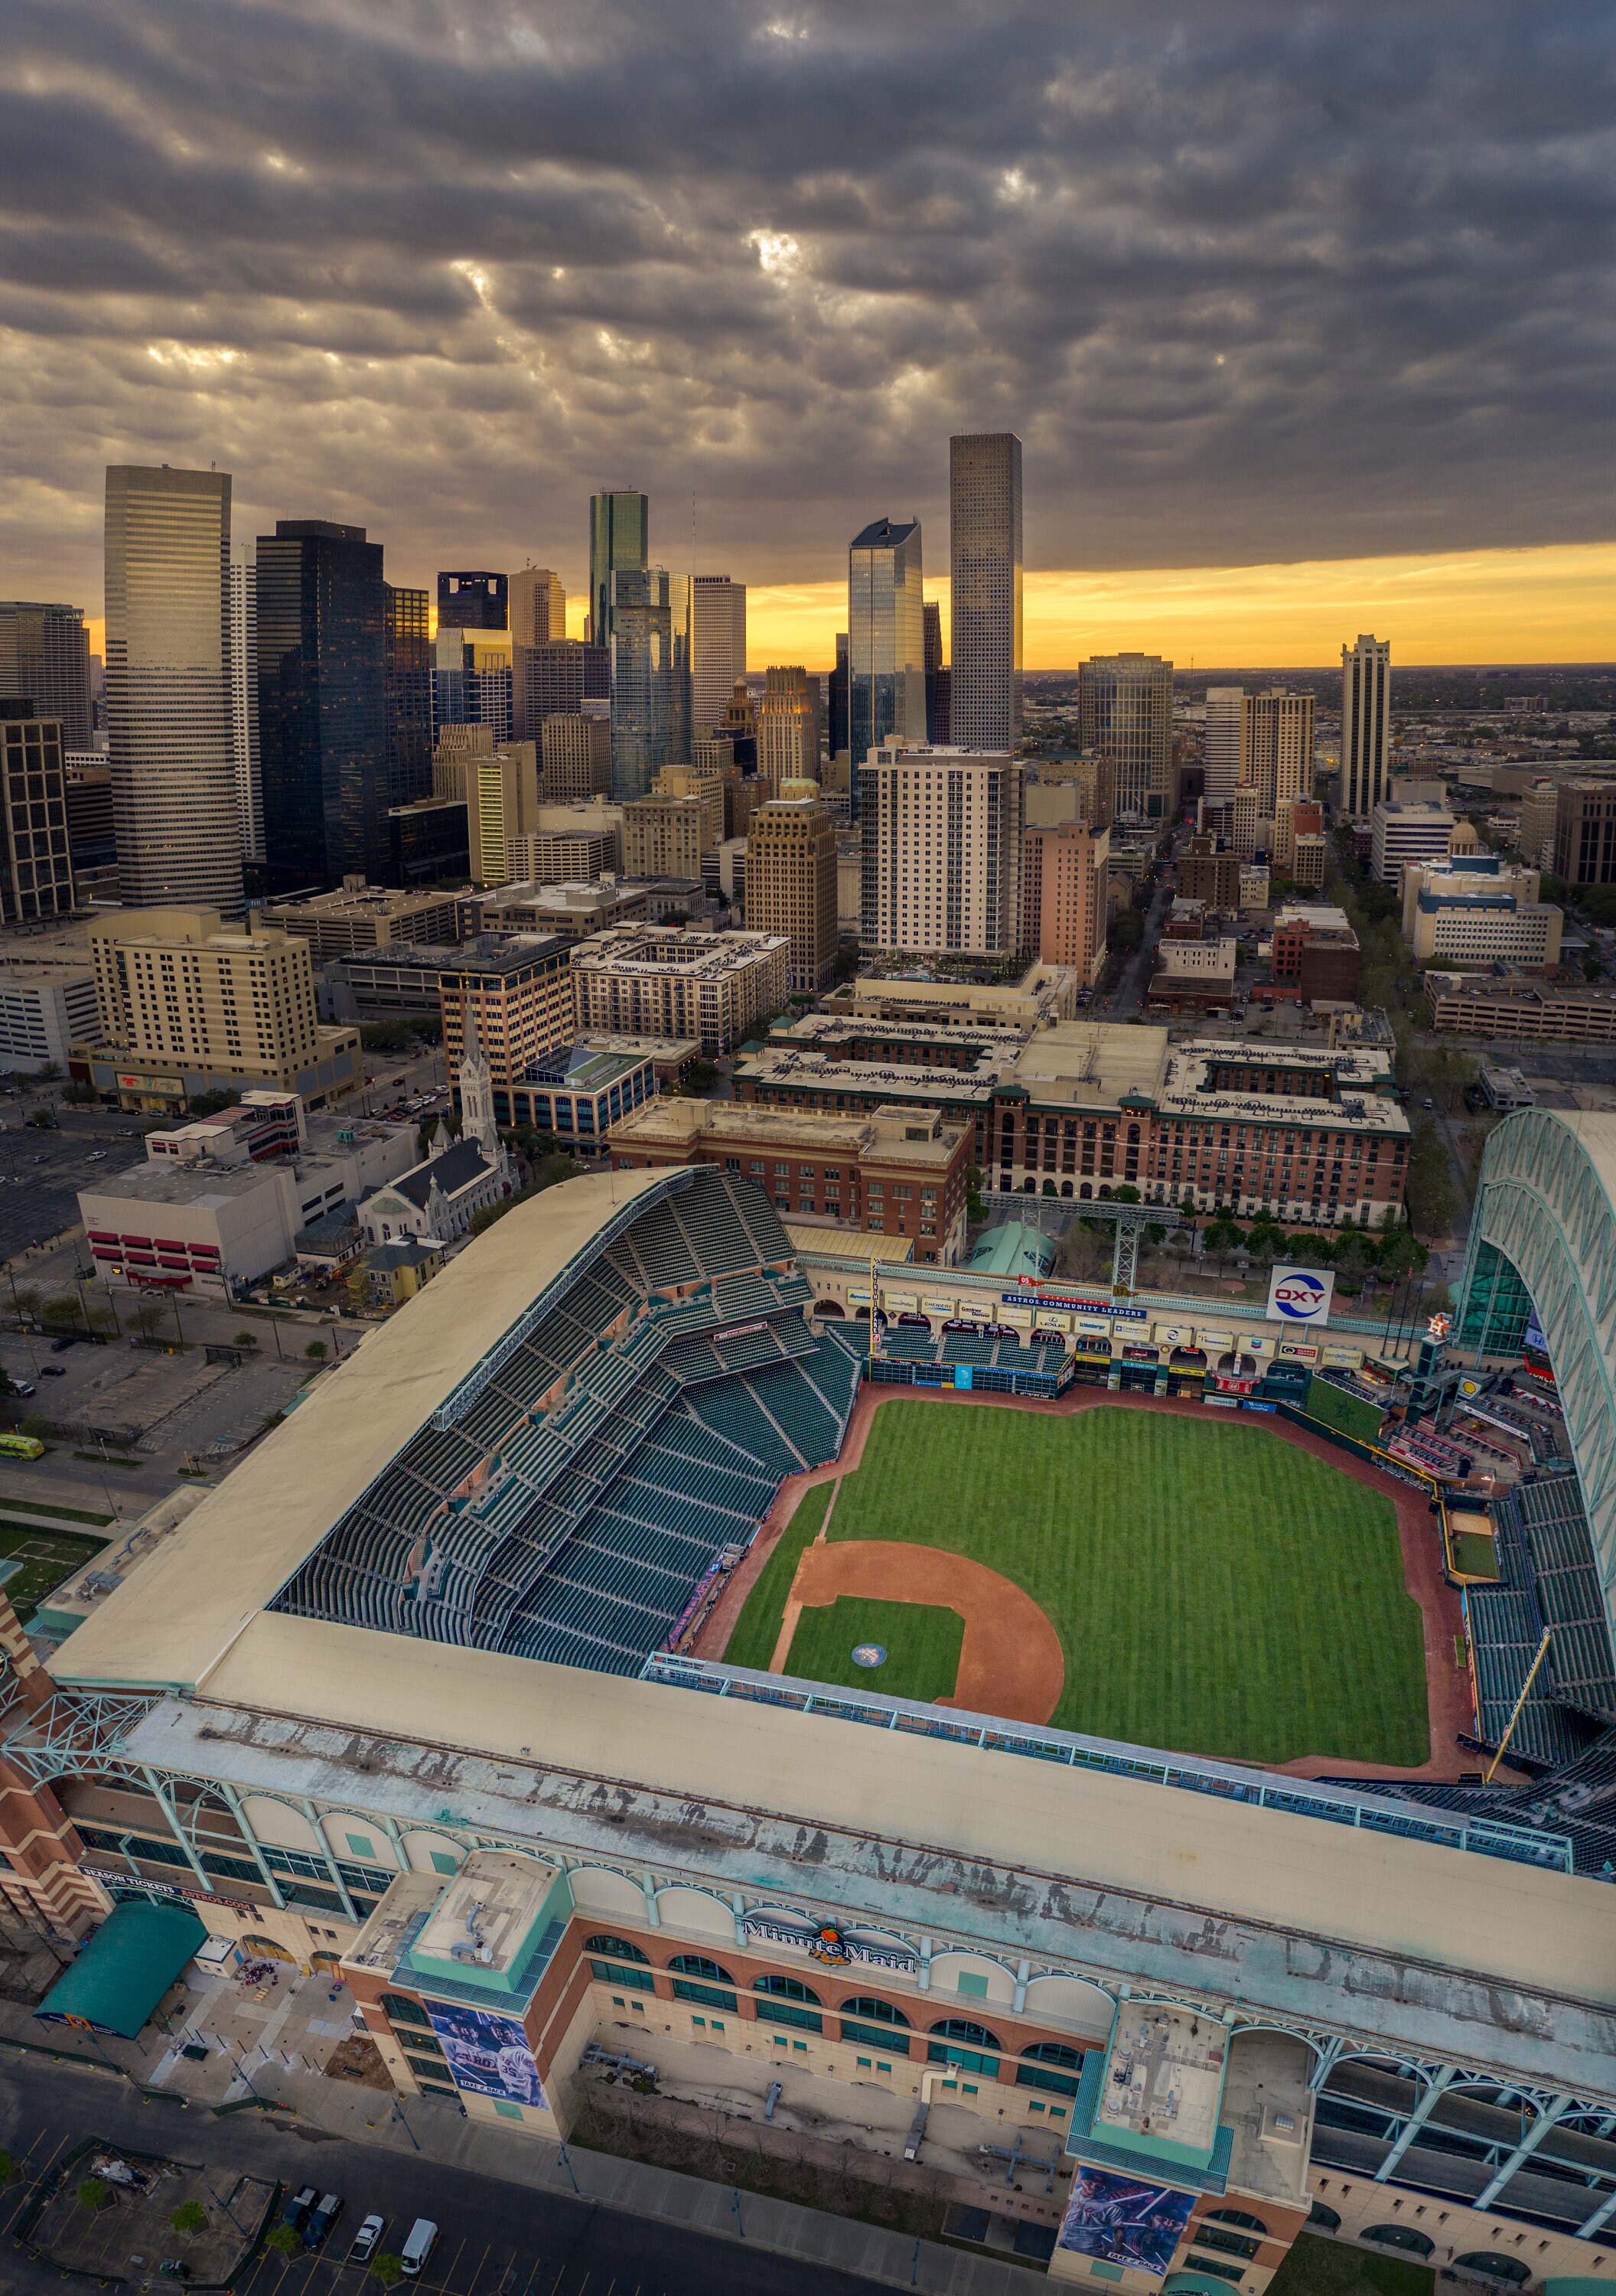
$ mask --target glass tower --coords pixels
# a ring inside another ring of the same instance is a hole
[[[509,621],[508,577],[502,573],[477,571],[440,571],[437,577],[438,628],[506,631]]]
[[[426,589],[383,585],[384,651],[388,763],[388,802],[396,807],[433,793],[432,650],[429,631],[429,599]]]
[[[257,707],[256,553],[252,544],[233,546],[230,567],[232,729],[239,820],[244,860],[260,867],[265,860],[262,792]]]
[[[1172,663],[1163,658],[1128,653],[1096,658],[1081,665],[1079,681],[1080,739],[1083,750],[1095,750],[1113,762],[1116,807],[1118,816],[1141,821],[1162,819],[1171,812]]]
[[[670,740],[677,737],[678,712],[670,576],[662,569],[616,569],[611,573],[608,605],[613,796],[620,800],[647,795],[657,775],[670,759]],[[688,578],[679,578],[686,586],[684,628],[688,636]],[[685,686],[688,722],[688,649]]]
[[[1023,685],[1023,573],[1022,442],[1015,433],[959,434],[951,439],[951,664],[949,698],[951,739],[961,746],[998,750],[1012,749],[1021,735]]]
[[[626,489],[599,492],[590,498],[590,627],[585,635],[598,645],[609,644],[613,609],[610,578],[616,570],[644,571],[649,565],[649,502],[644,493]]]
[[[1386,796],[1390,772],[1391,724],[1391,683],[1390,643],[1360,634],[1352,648],[1343,647],[1342,766],[1339,802],[1342,812],[1355,820],[1368,821],[1375,806]]]
[[[0,696],[32,700],[41,719],[60,722],[64,751],[83,752],[92,748],[94,717],[88,641],[82,609],[65,603],[0,601]]]
[[[860,774],[873,746],[894,740],[913,747],[926,744],[926,732],[921,529],[918,521],[896,523],[884,517],[866,528],[851,545],[849,580],[849,742],[853,808],[856,813]]]
[[[199,906],[238,917],[242,908],[242,853],[235,768],[230,668],[231,477],[225,472],[113,465],[107,471],[105,522],[106,673],[110,760],[121,898],[126,906]]]
[[[388,857],[386,812],[388,798],[386,687],[386,606],[381,545],[367,541],[364,529],[316,520],[283,520],[257,544],[260,750],[266,858],[272,892],[337,885],[349,873],[385,882]]]

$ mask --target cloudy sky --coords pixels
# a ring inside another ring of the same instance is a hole
[[[1321,660],[1318,636],[1407,607],[1405,659],[1611,658],[1616,575],[1611,459],[1616,57],[1608,0],[6,0],[0,41],[0,593],[100,602],[101,474],[107,461],[216,462],[234,473],[238,535],[289,514],[352,519],[385,539],[393,579],[427,582],[437,566],[551,563],[583,588],[587,493],[601,482],[649,489],[656,557],[698,563],[757,585],[753,652],[787,636],[821,661],[849,535],[874,514],[920,515],[932,570],[946,571],[946,440],[951,429],[1015,427],[1024,439],[1032,658],[1061,662],[1122,634],[1210,660]],[[1285,601],[1315,613],[1300,652],[1277,651]]]

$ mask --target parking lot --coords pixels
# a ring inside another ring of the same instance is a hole
[[[78,1193],[81,1188],[105,1185],[115,1174],[146,1161],[143,1139],[124,1123],[98,1124],[93,1128],[69,1121],[61,1130],[37,1129],[21,1124],[16,1106],[6,1107],[0,1134],[0,1258],[8,1258],[78,1223]]]
[[[281,1360],[272,1352],[248,1357],[237,1367],[208,1360],[200,1347],[174,1351],[111,1341],[102,1346],[81,1341],[56,1353],[45,1337],[18,1332],[0,1333],[0,1361],[12,1382],[34,1386],[35,1393],[25,1399],[28,1410],[62,1423],[112,1431],[149,1449],[178,1455],[235,1448],[260,1429],[269,1414],[282,1410],[314,1367],[295,1355]]]

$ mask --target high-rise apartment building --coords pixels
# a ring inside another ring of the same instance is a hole
[[[1023,581],[1022,442],[1015,433],[958,434],[951,439],[951,599],[950,738],[959,745],[982,750],[1012,750],[1022,736]]]
[[[1205,698],[1204,738],[1204,798],[1209,804],[1231,800],[1244,776],[1246,755],[1246,721],[1247,698],[1243,686],[1208,687]]]
[[[513,674],[512,728],[514,738],[537,740],[544,710],[538,704],[535,656],[538,649],[566,641],[566,598],[563,586],[553,570],[527,566],[511,577],[509,599]]]
[[[536,728],[549,716],[578,714],[585,701],[610,702],[610,657],[605,645],[557,638],[518,653],[522,701],[527,726],[526,738],[536,738]]]
[[[437,627],[479,631],[507,631],[509,627],[509,581],[504,574],[478,570],[475,571],[440,571],[437,577]]]
[[[646,495],[633,489],[601,490],[590,498],[590,593],[589,626],[584,636],[599,646],[608,647],[613,626],[614,603],[611,586],[613,574],[620,570],[645,572],[649,565],[649,503]]]
[[[1259,817],[1274,819],[1282,801],[1311,795],[1313,784],[1315,701],[1312,693],[1275,687],[1248,699],[1245,713],[1245,759],[1242,778],[1257,789]]]
[[[1353,819],[1367,823],[1388,793],[1391,740],[1391,682],[1390,644],[1361,634],[1351,649],[1343,646],[1342,758],[1339,802],[1341,812]]]
[[[233,916],[242,908],[241,846],[232,730],[229,608],[231,480],[227,472],[113,465],[107,472],[105,539],[108,729],[121,899],[130,908],[195,901]]]
[[[258,719],[256,547],[250,543],[233,545],[229,568],[230,662],[233,750],[238,816],[244,861],[261,867],[265,860],[264,825]]]
[[[1105,966],[1107,916],[1106,882],[1110,832],[1085,823],[1070,822],[1026,829],[1024,844],[1022,949],[1044,963],[1073,969],[1085,985],[1093,986]]]
[[[735,683],[745,678],[747,668],[747,588],[726,575],[697,575],[693,582],[691,666],[692,730],[710,729],[720,726]]]
[[[71,914],[76,901],[67,809],[61,721],[40,716],[29,698],[0,695],[0,921],[8,925]]]
[[[393,808],[409,805],[432,793],[432,658],[428,593],[423,588],[383,584],[383,637],[388,801]]]
[[[542,792],[546,800],[561,800],[608,793],[611,786],[611,742],[609,720],[571,712],[548,715],[540,721],[539,735]]]
[[[384,882],[387,872],[388,762],[382,546],[367,539],[364,529],[322,520],[283,520],[257,544],[259,731],[266,860],[271,889],[276,892],[334,885],[351,873]]]
[[[1536,783],[1524,792],[1522,802],[1519,837],[1520,850],[1530,864],[1546,870],[1554,870],[1559,792],[1558,784],[1547,781]]]
[[[55,721],[61,726],[63,753],[90,751],[94,724],[88,641],[82,609],[69,604],[0,600],[0,695],[31,700],[42,721]]]
[[[1071,808],[1061,808],[1057,817],[1085,821],[1095,826],[1110,826],[1116,812],[1116,772],[1114,759],[1102,750],[1039,759],[1037,763],[1038,786],[1045,790],[1072,790],[1074,800]]]
[[[1021,876],[1024,816],[1024,768],[1008,753],[902,746],[894,741],[877,747],[863,768],[861,811],[861,939],[867,949],[931,955],[1008,955],[1018,947],[1021,930]]]
[[[872,748],[894,742],[910,747],[924,747],[926,726],[921,529],[918,521],[895,522],[883,517],[865,528],[851,544],[849,575],[849,735],[854,812],[861,810],[861,775]]]
[[[1559,786],[1554,832],[1552,873],[1569,885],[1604,885],[1616,882],[1616,778],[1578,777]]]
[[[923,643],[926,690],[926,734],[929,744],[947,746],[951,741],[951,674],[943,660],[940,603],[926,601],[923,607]]]
[[[608,652],[611,664],[611,731],[613,794],[623,800],[646,794],[660,768],[676,754],[671,746],[679,711],[673,666],[673,620],[670,578],[664,569],[615,569],[610,577]]]
[[[746,859],[746,917],[748,930],[788,938],[792,989],[817,994],[831,978],[838,948],[837,832],[815,780],[789,778],[774,796],[754,813],[748,830]]]
[[[1109,657],[1097,657],[1081,666],[1078,689],[1081,748],[1101,751],[1113,761],[1115,777],[1115,807],[1119,819],[1162,820],[1171,812],[1172,783],[1171,749],[1172,662],[1139,653],[1122,653]]]
[[[820,758],[820,720],[817,680],[811,681],[805,669],[799,667],[769,667],[765,672],[765,684],[756,716],[756,775],[777,791],[787,780],[818,780]]]

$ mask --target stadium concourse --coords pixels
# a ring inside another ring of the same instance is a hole
[[[1259,2295],[1303,2223],[1436,2259],[1463,2280],[1578,2296],[1616,2277],[1616,1899],[1555,1827],[1396,1800],[1376,1783],[1323,1784],[1256,1767],[690,1659],[678,1648],[790,1476],[838,1459],[863,1362],[804,1311],[812,1297],[773,1207],[739,1176],[697,1168],[577,1179],[513,1210],[328,1377],[216,1490],[46,1604],[59,1642],[41,1659],[1,1604],[4,1889],[32,1918],[79,1936],[127,1902],[187,1906],[226,1948],[340,1969],[392,2081],[551,2142],[591,2119],[613,2075],[632,2075],[641,2146],[681,2104],[783,2122],[844,2205],[876,2216],[902,2155],[955,2237],[1002,2235],[1058,2277],[1193,2296]],[[954,1422],[1075,1441],[1100,1415]]]

